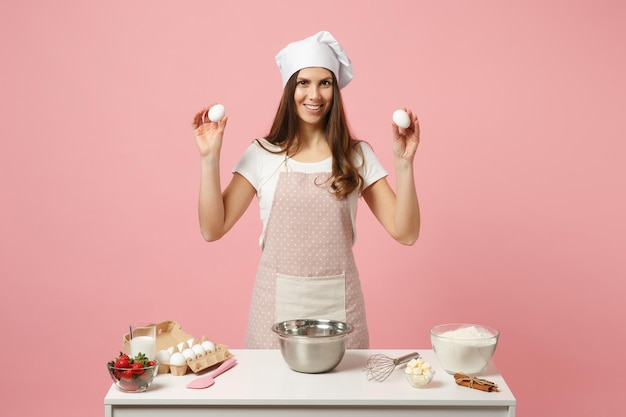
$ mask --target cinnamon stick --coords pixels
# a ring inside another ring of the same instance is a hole
[[[494,383],[490,381],[483,379],[459,373],[454,373],[455,382],[459,385],[483,391],[487,392],[491,392],[493,391],[498,392],[498,386]]]

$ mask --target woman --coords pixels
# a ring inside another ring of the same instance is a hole
[[[309,318],[333,319],[350,323],[356,329],[347,339],[347,348],[369,348],[369,341],[363,297],[352,250],[356,234],[355,221],[358,197],[362,196],[375,216],[392,237],[402,244],[411,245],[419,238],[420,216],[413,174],[413,162],[419,141],[419,127],[417,117],[407,110],[412,123],[404,130],[392,123],[393,151],[397,181],[396,195],[386,180],[387,173],[381,165],[369,145],[352,137],[345,117],[340,90],[352,80],[352,65],[340,44],[325,30],[303,40],[288,44],[276,57],[283,82],[283,95],[269,134],[251,144],[234,169],[232,179],[222,193],[220,181],[220,152],[228,117],[216,122],[205,120],[210,106],[198,112],[193,119],[194,133],[201,157],[201,185],[199,197],[199,219],[202,235],[206,241],[216,241],[228,232],[249,206],[255,194],[259,200],[263,229],[260,239],[262,254],[254,286],[245,344],[245,348],[278,348],[278,343],[270,325],[283,320]]]

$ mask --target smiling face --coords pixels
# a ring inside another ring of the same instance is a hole
[[[294,101],[297,114],[300,120],[305,123],[316,125],[322,124],[331,108],[333,100],[333,79],[331,71],[320,67],[301,68],[297,77],[297,82],[294,94]]]

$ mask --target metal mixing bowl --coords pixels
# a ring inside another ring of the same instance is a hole
[[[282,355],[288,366],[295,371],[306,373],[320,373],[327,372],[335,368],[341,361],[345,352],[345,343],[347,335],[352,332],[353,327],[345,322],[321,319],[299,319],[280,322],[273,325],[272,329],[278,336]]]

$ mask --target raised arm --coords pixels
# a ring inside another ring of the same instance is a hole
[[[207,241],[214,241],[223,237],[243,214],[248,207],[255,194],[255,188],[242,176],[236,173],[226,188],[222,193],[220,177],[220,156],[224,132],[228,121],[227,115],[218,122],[210,122],[206,116],[212,105],[196,113],[192,123],[194,134],[201,158],[201,175],[198,206],[199,223],[202,236]]]
[[[418,240],[420,225],[420,213],[414,178],[413,162],[419,143],[420,132],[418,119],[411,111],[405,109],[411,120],[411,125],[405,129],[400,128],[392,123],[393,148],[394,162],[396,177],[396,193],[392,190],[386,179],[382,179],[373,184],[363,191],[363,197],[375,216],[392,237],[401,244],[412,245]]]

